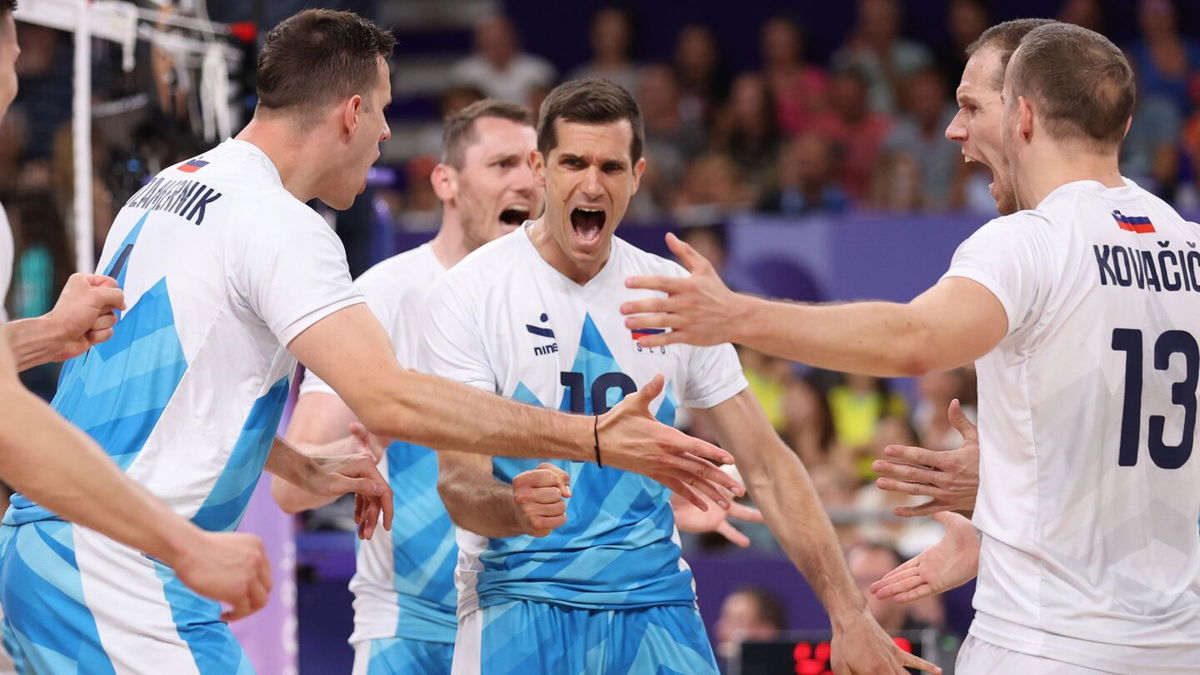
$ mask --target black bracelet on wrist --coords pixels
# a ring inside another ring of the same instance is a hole
[[[596,462],[599,468],[604,468],[601,459],[601,455],[598,434],[598,421],[599,417],[597,414],[594,418],[594,447],[596,459]]]

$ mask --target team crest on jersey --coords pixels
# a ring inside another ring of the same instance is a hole
[[[1154,233],[1156,231],[1150,219],[1144,216],[1128,216],[1123,214],[1118,210],[1113,210],[1112,215],[1120,229],[1137,233]]]
[[[532,335],[553,340],[555,339],[555,334],[552,328],[539,326],[531,324],[526,324],[526,330]],[[534,346],[534,354],[537,356],[555,353],[559,352],[557,342],[553,342],[549,344],[539,345]],[[548,323],[548,315],[543,312],[538,319],[540,323]]]

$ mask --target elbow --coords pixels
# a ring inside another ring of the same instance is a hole
[[[437,484],[437,491],[442,500],[444,505],[451,520],[456,526],[466,527],[461,517],[460,506],[457,496],[457,492],[452,479],[446,479],[446,473],[444,469],[440,472]]]
[[[895,343],[893,354],[892,375],[907,377],[918,377],[938,369],[938,357],[937,352],[939,348],[934,331],[922,325],[911,330]]]
[[[923,348],[916,347],[898,355],[894,368],[895,376],[906,377],[920,377],[936,369],[935,359]]]
[[[307,507],[295,494],[299,489],[281,478],[277,477],[272,477],[271,486],[271,494],[273,499],[282,510],[290,515],[295,515],[307,509]]]

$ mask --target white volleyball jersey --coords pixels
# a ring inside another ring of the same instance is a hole
[[[232,139],[198,157],[164,170],[130,199],[115,218],[97,270],[116,279],[128,304],[109,339],[65,364],[53,406],[68,420],[91,435],[130,477],[143,485],[177,512],[209,531],[236,528],[264,466],[284,404],[295,360],[284,347],[308,327],[340,309],[364,301],[350,279],[341,242],[320,216],[286,191],[271,160],[253,144]],[[15,496],[4,522],[18,524],[56,516],[21,496]]]
[[[618,307],[625,301],[648,297],[652,292],[625,288],[625,278],[637,275],[687,275],[680,266],[613,238],[610,258],[597,276],[582,286],[562,275],[543,259],[530,240],[527,225],[478,249],[442,276],[431,298],[421,346],[425,370],[529,404],[584,414],[601,414],[660,374],[665,375],[665,389],[649,408],[661,422],[672,424],[678,407],[710,408],[734,396],[747,387],[733,346],[698,347],[683,345],[641,349],[636,342],[641,332],[626,328]],[[695,605],[692,576],[682,558],[667,489],[646,477],[594,464],[555,460],[571,477],[572,497],[568,500],[566,524],[545,537],[487,538],[459,529],[459,614],[516,599],[593,609],[623,609],[661,605]],[[510,483],[516,474],[535,468],[539,461],[496,457],[492,462],[495,478]]]
[[[14,259],[14,244],[10,227],[6,214],[2,206],[0,206],[0,324],[8,321],[5,306],[11,278]]]
[[[396,526],[390,532],[379,528],[371,540],[359,542],[355,573],[349,585],[354,594],[355,626],[350,642],[392,637],[453,644],[457,627],[454,570],[458,551],[452,522],[436,489],[438,470],[436,454],[428,448],[400,441],[390,443],[378,467],[393,489]],[[398,362],[405,368],[417,367],[421,323],[429,295],[438,277],[445,271],[429,243],[376,264],[355,282],[392,340]],[[301,386],[301,393],[319,392],[337,394],[314,373],[308,372]]]
[[[1097,669],[1123,673],[1200,673],[1200,452],[1195,452],[1200,323],[1200,226],[1185,221],[1165,203],[1135,185],[1109,189],[1091,180],[1059,186],[1034,209],[992,220],[960,246],[946,276],[971,278],[990,289],[1008,313],[1008,332],[998,346],[978,362],[981,483],[974,520],[983,536],[973,635],[997,645]]]

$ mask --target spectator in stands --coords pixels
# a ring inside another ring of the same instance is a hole
[[[918,445],[935,450],[955,450],[963,444],[962,435],[951,425],[946,412],[953,400],[958,399],[964,411],[972,421],[976,418],[974,408],[976,381],[973,369],[964,367],[928,373],[918,378],[916,389],[918,398],[913,413],[912,421],[917,434]]]
[[[1121,148],[1120,157],[1121,174],[1135,181],[1142,187],[1169,200],[1173,198],[1179,171],[1179,142],[1183,125],[1183,117],[1175,102],[1161,95],[1148,94],[1138,96],[1131,124]]]
[[[673,70],[664,63],[644,67],[635,95],[642,112],[645,132],[644,153],[649,159],[638,190],[630,205],[630,217],[643,220],[656,218],[670,211],[673,191],[683,179],[687,159],[698,154],[706,140],[703,127],[697,122],[689,123],[682,114],[681,92]]]
[[[957,107],[951,103],[945,83],[937,69],[930,67],[917,72],[906,83],[903,91],[904,111],[884,142],[884,161],[881,166],[881,179],[875,183],[881,192],[874,201],[878,205],[891,207],[896,210],[931,209],[945,209],[949,204],[952,185],[958,164],[962,163],[960,146],[946,139],[944,131],[956,113]],[[905,165],[916,168],[916,199],[903,199],[903,190],[911,181],[903,180],[900,172]]]
[[[634,33],[633,17],[623,8],[608,6],[600,9],[593,15],[590,30],[590,41],[592,49],[592,60],[578,67],[569,74],[567,79],[596,78],[609,79],[632,93],[639,90],[639,70],[632,60]]]
[[[753,204],[754,192],[743,180],[737,166],[729,156],[721,153],[709,153],[699,157],[687,166],[683,181],[675,196],[673,214],[678,223],[686,226],[716,222],[725,220],[726,216],[746,210]]]
[[[947,29],[950,40],[943,50],[938,53],[937,60],[945,82],[957,82],[961,76],[967,60],[967,47],[979,37],[992,23],[991,17],[983,0],[950,0],[947,13]]]
[[[880,422],[888,417],[907,421],[908,408],[904,398],[892,390],[887,379],[857,374],[845,374],[841,383],[831,388],[827,394],[836,443],[852,452],[856,458],[855,464],[860,480],[870,480],[873,476],[870,467],[874,455],[864,454],[861,450],[870,448]]]
[[[453,66],[451,77],[456,84],[474,86],[487,96],[523,105],[529,101],[531,92],[535,87],[553,85],[556,70],[545,60],[521,51],[516,31],[510,20],[503,16],[496,15],[478,23],[475,28],[475,53]]]
[[[756,73],[743,73],[734,80],[728,102],[717,121],[713,133],[713,148],[729,156],[735,163],[743,181],[754,186],[768,185],[772,177],[771,171],[777,160],[779,134],[774,101],[763,76]]]
[[[748,641],[768,641],[777,639],[786,626],[786,612],[783,604],[772,592],[757,586],[745,586],[727,596],[722,604],[720,614],[715,625],[717,654],[724,660],[736,656],[741,643]]]
[[[1101,0],[1066,0],[1057,17],[1059,21],[1075,24],[1093,31],[1101,33],[1105,33],[1105,17]]]
[[[28,136],[28,128],[27,119],[22,108],[12,105],[0,121],[0,203],[7,201],[4,197],[11,195],[16,188],[17,180],[20,169],[20,161],[23,157]]]
[[[815,114],[824,110],[828,88],[828,76],[823,69],[804,61],[804,36],[800,25],[792,19],[784,16],[775,16],[764,22],[761,32],[761,55],[763,63],[763,75],[775,103],[777,123],[784,135],[793,136],[810,128]]]
[[[730,81],[724,70],[717,41],[711,30],[704,24],[692,23],[684,26],[679,32],[674,49],[674,66],[681,89],[681,108],[685,123],[709,128],[720,107],[729,95]]]
[[[1180,140],[1180,181],[1176,198],[1180,206],[1193,211],[1200,208],[1200,71],[1191,76],[1189,90],[1193,112],[1183,125]]]
[[[881,600],[868,591],[869,586],[904,561],[897,550],[889,545],[873,542],[867,542],[852,547],[847,553],[847,562],[851,572],[863,593],[868,607],[872,615],[885,631],[894,635],[901,631],[920,630],[930,627],[929,624],[913,616],[908,605],[902,604],[893,599]]]
[[[837,179],[842,188],[855,200],[866,200],[870,185],[879,160],[883,142],[891,130],[892,122],[889,116],[870,109],[867,100],[867,80],[862,71],[854,68],[834,73],[830,91],[830,110],[819,116],[814,125],[814,130],[832,140],[840,157]]]
[[[1133,65],[1136,70],[1140,91],[1146,96],[1161,96],[1173,102],[1182,116],[1189,112],[1187,84],[1189,74],[1200,69],[1200,42],[1181,35],[1178,28],[1176,10],[1171,0],[1141,0],[1138,7],[1138,18],[1142,39],[1134,44],[1128,51]]]
[[[866,75],[870,93],[869,100],[871,109],[892,114],[897,108],[897,95],[903,80],[913,73],[932,64],[933,60],[930,50],[921,44],[903,39],[900,35],[900,9],[896,0],[859,0],[857,23],[846,44],[833,55],[832,64],[835,70],[844,70],[851,67],[859,68]]]
[[[835,181],[835,162],[833,145],[826,137],[811,131],[798,136],[786,144],[779,159],[776,185],[759,199],[756,210],[763,212],[792,216],[802,216],[823,213],[841,213],[849,207],[849,198]]]

